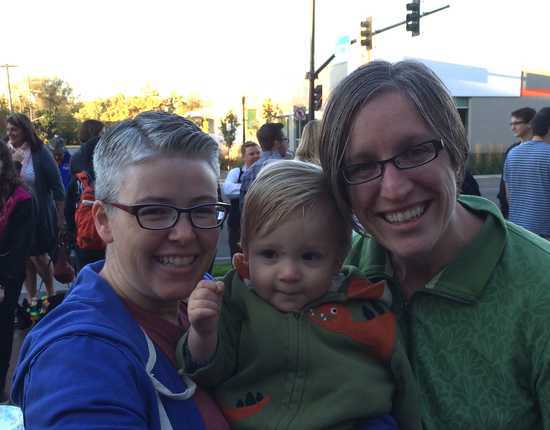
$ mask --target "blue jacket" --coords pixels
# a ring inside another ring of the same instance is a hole
[[[191,381],[187,386],[166,356],[154,346],[130,314],[123,302],[106,281],[98,275],[103,265],[102,261],[84,268],[66,299],[35,326],[27,336],[23,344],[13,383],[12,398],[23,410],[26,428],[34,430],[49,429],[132,429],[167,430],[174,429],[204,429],[199,412],[191,397],[195,387]]]

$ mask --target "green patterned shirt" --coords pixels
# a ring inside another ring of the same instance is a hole
[[[415,292],[407,304],[401,299],[398,284],[393,285],[395,309],[406,337],[407,349],[421,392],[423,427],[427,429],[474,429],[495,430],[550,429],[550,242],[504,220],[498,208],[486,199],[461,195],[459,203],[486,219],[478,235],[453,262],[443,270],[422,289]],[[366,276],[392,274],[386,251],[372,239],[358,237],[346,263],[358,266]]]

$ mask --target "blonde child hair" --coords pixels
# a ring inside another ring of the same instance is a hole
[[[345,259],[351,245],[351,225],[344,220],[339,214],[336,203],[325,180],[320,167],[316,164],[295,160],[282,160],[270,163],[262,169],[246,195],[243,208],[241,224],[241,247],[246,250],[252,238],[259,234],[268,234],[273,231],[288,218],[298,216],[307,217],[308,211],[316,209],[320,202],[326,202],[333,211],[333,217],[336,221],[327,228],[334,229],[338,243],[334,245],[339,247],[341,262]],[[330,214],[326,213],[327,219]]]

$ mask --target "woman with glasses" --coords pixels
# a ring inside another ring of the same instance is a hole
[[[550,332],[547,321],[550,310],[550,247],[549,243],[506,221],[495,205],[479,197],[459,195],[469,148],[464,128],[452,99],[439,79],[424,65],[410,61],[395,63],[376,61],[358,69],[343,80],[331,95],[324,114],[320,148],[321,163],[343,214],[352,220],[359,235],[356,239],[347,263],[356,265],[368,276],[384,276],[393,281],[393,305],[401,324],[410,359],[420,385],[423,422],[425,429],[459,428],[516,429],[550,428]]]
[[[106,244],[106,259],[85,267],[65,300],[28,334],[23,346],[12,393],[14,401],[22,407],[27,428],[70,429],[111,428],[128,429],[228,429],[223,416],[209,397],[190,380],[179,376],[175,366],[176,342],[187,326],[185,301],[202,278],[210,278],[206,271],[214,257],[220,228],[226,217],[229,205],[217,201],[217,183],[219,172],[217,144],[191,122],[175,115],[161,112],[148,112],[120,123],[105,133],[95,149],[93,162],[96,176],[93,212],[97,231]]]

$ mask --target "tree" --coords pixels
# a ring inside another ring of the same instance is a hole
[[[203,103],[199,98],[191,98],[187,99],[174,93],[167,97],[161,97],[156,90],[149,88],[145,88],[140,95],[134,96],[126,96],[123,94],[117,94],[108,98],[89,101],[84,103],[76,114],[76,118],[82,121],[88,119],[97,119],[107,123],[120,121],[125,119],[134,117],[141,112],[152,110],[160,110],[184,116],[191,111],[201,107]]]
[[[267,123],[279,122],[279,117],[282,116],[282,111],[279,105],[273,103],[270,97],[264,100],[262,107],[262,117],[265,121]]]
[[[1,95],[0,96],[0,139],[2,139],[6,132],[6,124],[5,120],[9,114],[9,104],[8,100],[5,96]]]
[[[28,86],[33,103],[29,110],[30,115],[37,131],[44,138],[48,140],[57,134],[63,137],[69,142],[76,140],[78,128],[78,123],[73,114],[79,109],[80,105],[73,95],[73,88],[67,83],[58,77],[48,78],[41,77],[29,79]]]
[[[223,136],[228,149],[230,149],[234,141],[235,141],[237,128],[240,124],[238,120],[237,116],[231,109],[224,117],[221,121],[220,130]]]

